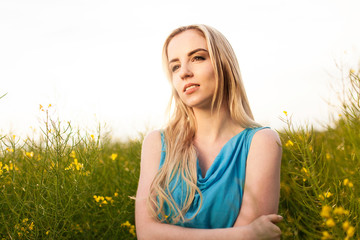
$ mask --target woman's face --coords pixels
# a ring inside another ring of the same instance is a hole
[[[214,71],[210,58],[206,41],[199,31],[191,29],[176,35],[170,42],[168,46],[168,56],[169,68],[171,73],[173,85],[177,92],[180,98],[187,106],[195,108],[206,108],[210,109],[213,95],[214,95],[216,83]]]

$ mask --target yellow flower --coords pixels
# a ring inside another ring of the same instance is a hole
[[[22,222],[25,223],[28,221],[28,218],[24,218]]]
[[[293,146],[295,144],[290,140],[288,140],[285,145],[287,147]]]
[[[325,205],[324,207],[323,205],[320,215],[325,218],[330,218],[331,214],[330,216],[332,208],[329,206]]]
[[[25,152],[25,154],[27,157],[32,158],[34,155],[34,153],[32,152]]]
[[[323,234],[323,235],[321,239],[331,239],[331,235],[326,231],[325,231],[321,233]]]
[[[129,233],[133,235],[135,237],[136,236],[135,231],[135,230],[134,226],[131,226],[129,230]]]
[[[50,230],[46,231],[46,235],[47,235],[51,232],[49,231]]]
[[[7,148],[5,149],[9,152],[14,152],[14,149],[10,148]]]
[[[332,156],[328,153],[326,153],[326,158],[328,161],[331,157]]]
[[[69,156],[72,158],[75,158],[76,156],[76,154],[74,150],[73,149]]]
[[[349,229],[350,225],[349,221],[345,221],[342,225],[343,230],[346,231]]]
[[[353,183],[350,181],[349,180],[349,179],[345,178],[347,179],[344,179],[343,184],[345,186],[349,186],[347,187],[351,188],[353,187]]]
[[[111,159],[114,160],[118,157],[118,154],[114,153],[111,155]]]
[[[9,167],[6,163],[3,167],[3,170],[7,170],[5,171],[9,172]]]
[[[122,227],[127,226],[125,227],[129,227],[132,225],[128,222],[130,221],[126,221],[126,222],[121,224]]]
[[[323,194],[325,195],[324,196],[327,198],[331,197],[333,194],[331,192],[327,192]]]
[[[334,227],[335,225],[335,221],[331,218],[330,218],[326,221],[326,225],[329,227]]]
[[[330,192],[325,192],[324,194],[320,194],[318,197],[320,198],[318,199],[325,200],[323,199],[328,198],[332,196],[333,194]]]
[[[286,115],[284,116],[288,116],[288,115],[287,111],[283,111],[283,113]]]
[[[345,211],[343,207],[335,207],[333,211],[334,214],[339,215],[344,214]]]
[[[117,191],[116,193],[115,191],[114,196],[117,197],[118,195]]]
[[[91,138],[94,139],[94,135],[92,134],[91,133]]]
[[[347,237],[352,237],[353,236],[355,232],[355,228],[353,226],[349,226],[349,227],[346,232],[347,233]]]
[[[34,228],[34,223],[32,221],[31,224],[28,226],[29,230],[33,230]]]
[[[354,69],[350,69],[350,73],[353,74],[355,73]]]
[[[51,103],[50,105],[49,103],[48,108],[52,107]]]

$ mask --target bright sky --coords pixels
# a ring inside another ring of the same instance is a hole
[[[161,51],[164,40],[175,27],[195,23],[203,23],[215,27],[225,35],[233,46],[239,60],[245,86],[255,118],[260,123],[279,130],[285,125],[278,119],[286,109],[296,122],[307,122],[319,127],[319,122],[328,122],[330,108],[326,102],[336,100],[329,84],[339,85],[339,71],[336,67],[336,63],[354,68],[358,67],[360,56],[360,34],[358,30],[360,2],[356,0],[313,0],[291,1],[286,0],[228,1],[198,0],[169,1],[69,0],[0,0],[0,96],[7,93],[0,101],[0,134],[12,133],[22,135],[32,132],[30,127],[38,128],[41,115],[39,104],[46,106],[52,104],[53,114],[61,119],[94,131],[98,122],[111,128],[113,137],[132,137],[148,129],[160,128],[166,122],[165,110],[169,99],[170,88],[161,67]]]

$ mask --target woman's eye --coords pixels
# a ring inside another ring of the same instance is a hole
[[[172,72],[175,72],[179,67],[179,65],[175,65],[171,68]]]
[[[198,61],[205,60],[205,58],[201,56],[195,56],[193,59],[193,61]]]

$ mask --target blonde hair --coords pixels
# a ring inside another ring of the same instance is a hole
[[[190,220],[197,214],[201,207],[201,204],[194,216],[189,219],[185,219],[185,215],[192,203],[196,193],[198,193],[202,203],[202,195],[200,190],[197,186],[197,157],[195,148],[193,142],[196,130],[196,119],[192,108],[185,105],[181,100],[174,87],[172,87],[172,94],[169,106],[169,110],[174,99],[175,104],[174,111],[164,132],[166,147],[166,155],[164,163],[152,182],[148,202],[153,216],[162,221],[170,222],[174,224],[181,220],[183,221]],[[212,109],[215,109],[219,113],[220,108],[224,103],[230,113],[230,117],[244,128],[261,126],[254,121],[243,84],[237,59],[231,46],[225,37],[218,30],[206,25],[189,25],[174,30],[165,41],[162,55],[164,68],[170,82],[172,84],[172,77],[171,71],[168,66],[168,54],[167,49],[170,42],[175,36],[183,32],[191,29],[199,31],[202,34],[206,41],[210,57],[214,70],[216,82],[215,92],[212,101]],[[180,180],[184,181],[186,186],[185,193],[185,200],[182,204],[182,206],[178,206],[172,195],[176,184],[182,184]],[[170,188],[170,182],[175,180],[175,185]],[[168,215],[170,210],[171,216],[166,216]],[[165,203],[166,204],[167,212],[165,210]]]

